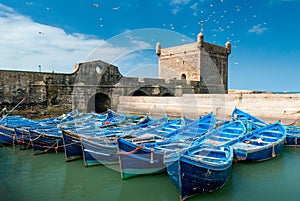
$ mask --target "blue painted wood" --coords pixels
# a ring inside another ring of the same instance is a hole
[[[239,120],[243,122],[246,127],[248,132],[252,132],[251,131],[262,127],[267,125],[269,123],[267,123],[260,119],[248,113],[237,108],[235,108],[232,113],[232,120]]]
[[[83,153],[85,166],[88,166],[104,164],[116,164],[119,162],[117,154],[118,149],[118,145],[117,140],[119,138],[125,138],[123,139],[137,137],[141,130],[151,129],[162,125],[168,121],[168,116],[163,117],[158,119],[153,119],[147,116],[145,117],[147,118],[137,124],[122,125],[122,127],[118,127],[110,129],[108,128],[105,133],[100,136],[87,136],[85,135],[81,136],[81,142],[83,149]]]
[[[281,153],[283,148],[286,137],[286,130],[284,126],[279,122],[271,124],[255,130],[246,134],[245,136],[239,139],[239,141],[232,145],[235,155],[235,159],[239,161],[249,161],[254,162],[267,160],[275,157]]]
[[[300,126],[287,126],[285,127],[286,129],[286,135],[285,146],[294,147],[300,147]]]
[[[156,128],[149,131],[144,132],[145,136],[142,136],[134,140],[130,139],[119,139],[118,141],[121,175],[123,179],[126,179],[135,176],[145,174],[150,174],[164,171],[166,167],[165,160],[165,154],[170,150],[174,150],[175,148],[182,149],[187,146],[196,138],[204,134],[215,126],[216,120],[212,114],[209,114],[196,120],[186,120],[176,119],[181,121],[177,122],[170,122],[160,128]]]
[[[198,144],[182,152],[173,153],[173,157],[171,160],[167,160],[167,169],[171,179],[180,193],[180,200],[185,200],[190,197],[197,195],[215,191],[223,187],[230,176],[231,175],[233,159],[233,151],[231,147],[226,145],[222,146],[214,146],[210,144]]]

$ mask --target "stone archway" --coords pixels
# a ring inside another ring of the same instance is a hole
[[[148,95],[144,92],[140,90],[135,91],[132,95],[133,96],[146,96]]]
[[[87,108],[87,112],[91,112],[102,113],[106,112],[108,108],[111,108],[111,100],[109,96],[103,93],[97,93],[91,97],[88,102]]]
[[[130,93],[129,92],[129,96],[174,96],[174,93],[173,93],[167,88],[163,86],[157,85],[145,85]]]

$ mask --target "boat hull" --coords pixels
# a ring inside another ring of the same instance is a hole
[[[13,145],[14,141],[14,139],[13,135],[8,134],[6,133],[0,132],[0,144],[5,145]]]
[[[182,158],[180,161],[181,190],[180,188],[181,199],[184,200],[192,196],[203,194],[215,191],[223,187],[230,176],[232,171],[232,165],[224,169],[219,170],[215,170],[208,168],[199,166],[195,164],[191,164],[189,160]]]
[[[117,152],[118,148],[117,145],[117,141],[112,142],[110,143],[106,143],[100,140],[94,139],[95,140],[90,140],[83,138],[81,138],[81,142],[83,151],[83,157],[85,166],[92,166],[99,165],[104,164],[102,165],[118,164],[118,157]]]
[[[64,149],[65,155],[65,159],[67,162],[77,160],[82,158],[83,156],[82,147],[79,136],[75,134],[71,134],[71,133],[64,130],[62,130],[63,142]]]
[[[299,136],[287,135],[286,137],[285,144],[283,145],[287,146],[296,147],[300,147],[300,134]]]
[[[32,148],[30,139],[30,134],[28,129],[19,128],[15,128],[15,132],[17,136],[17,142],[20,146],[20,149],[23,150],[29,149]]]
[[[231,147],[227,146],[216,147],[212,145],[208,144],[201,144],[189,148],[188,151],[174,151],[166,155],[167,170],[170,178],[172,182],[176,187],[180,193],[180,200],[185,200],[193,196],[207,193],[215,191],[223,187],[230,176],[232,171],[233,151]]]
[[[284,141],[282,141],[276,144],[266,147],[258,147],[254,149],[252,149],[248,151],[244,149],[243,150],[234,148],[234,155],[235,161],[241,161],[258,162],[268,160],[273,158],[277,156],[282,152],[284,144]]]
[[[44,153],[49,152],[56,152],[63,151],[63,140],[61,136],[55,135],[51,135],[43,133],[33,132],[35,131],[29,131],[30,135],[30,139],[33,150],[35,155]]]
[[[118,152],[120,164],[121,174],[122,179],[127,179],[134,176],[143,175],[149,174],[160,173],[166,170],[166,165],[165,165],[163,152],[157,150],[145,148],[141,148],[137,145],[129,142],[123,139],[119,139],[118,144],[119,152]]]
[[[16,141],[16,135],[13,129],[8,128],[4,126],[0,125],[0,144],[5,145],[13,145]]]
[[[287,126],[286,129],[286,135],[285,146],[300,147],[300,126]]]
[[[278,123],[268,125],[266,126],[246,134],[245,136],[241,138],[238,142],[232,145],[234,150],[235,160],[238,161],[245,161],[256,162],[263,161],[274,158],[282,152],[284,144],[286,137],[286,131],[280,122],[276,122]]]

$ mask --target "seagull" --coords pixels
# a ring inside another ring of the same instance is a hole
[[[94,3],[93,5],[92,3],[92,6],[97,7],[99,7],[99,4],[98,3]]]
[[[118,11],[120,9],[119,5],[118,7],[115,7],[112,9]]]

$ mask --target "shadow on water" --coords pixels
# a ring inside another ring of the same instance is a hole
[[[35,156],[33,156],[31,151],[20,151],[16,149],[16,153],[12,153],[12,147],[0,148],[0,168],[1,172],[0,189],[1,201],[22,200],[38,201],[43,200],[62,200],[66,201],[79,200],[86,200],[90,201],[97,200],[125,201],[129,200],[134,201],[140,200],[153,201],[168,201],[179,200],[179,193],[168,177],[167,173],[145,176],[140,176],[125,180],[121,180],[120,173],[104,166],[85,167],[82,160],[66,163],[63,153],[56,154],[52,153]],[[298,195],[300,176],[299,172],[300,162],[300,149],[288,148],[284,148],[283,153],[274,159],[257,163],[238,163],[234,164],[232,174],[225,186],[221,189],[215,192],[197,196],[191,198],[188,200],[217,201],[237,201],[270,200],[274,201],[291,200],[296,201],[300,200]]]

